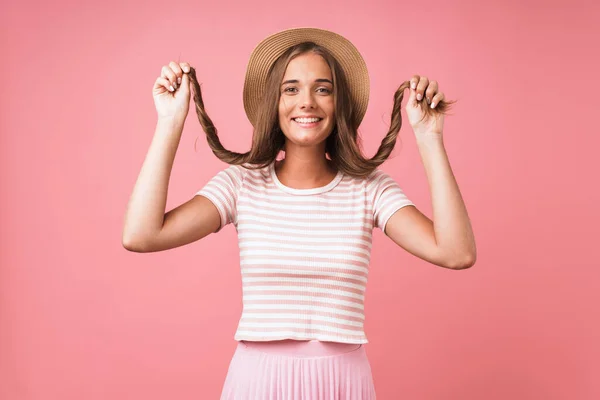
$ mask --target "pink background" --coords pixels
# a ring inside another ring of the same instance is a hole
[[[598,30],[592,26],[600,19],[598,6],[578,1],[488,2],[447,1],[407,2],[198,2],[18,2],[3,2],[0,11],[1,41],[0,174],[0,399],[217,399],[235,346],[233,336],[241,311],[241,288],[235,232],[232,226],[191,245],[157,254],[128,253],[120,244],[125,207],[154,132],[156,115],[150,90],[163,65],[180,57],[197,68],[207,108],[227,147],[244,152],[250,144],[251,130],[243,109],[242,88],[247,60],[255,45],[267,35],[291,27],[312,26],[333,30],[349,38],[363,54],[371,74],[371,100],[362,128],[366,153],[372,156],[388,127],[394,89],[416,73],[438,81],[447,98],[458,100],[453,115],[446,119],[444,137],[451,164],[468,207],[478,244],[478,261],[473,268],[455,272],[431,265],[403,251],[377,230],[366,302],[368,350],[379,399],[600,399],[600,311],[599,211]],[[211,177],[224,166],[209,150],[193,109],[188,117],[169,186],[168,210],[187,200]],[[411,128],[405,118],[398,147],[382,169],[392,174],[425,214],[432,216],[428,185]]]

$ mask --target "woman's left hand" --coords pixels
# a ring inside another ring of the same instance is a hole
[[[410,81],[410,95],[405,108],[410,123],[416,135],[442,135],[444,120],[444,114],[436,112],[429,117],[424,119],[424,112],[421,107],[429,107],[435,110],[436,107],[444,97],[444,93],[440,92],[436,81],[430,81],[427,77],[414,75]]]

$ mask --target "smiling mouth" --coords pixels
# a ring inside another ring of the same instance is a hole
[[[317,126],[323,119],[324,118],[319,118],[303,119],[303,123],[294,118],[294,119],[291,120],[293,121],[300,126],[308,128]]]

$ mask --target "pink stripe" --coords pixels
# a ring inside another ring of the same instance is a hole
[[[362,252],[349,250],[350,249],[342,250],[346,253],[342,256],[339,249],[329,248],[325,246],[316,250],[309,250],[305,249],[312,244],[305,244],[303,245],[295,246],[289,245],[284,248],[270,247],[257,248],[251,247],[240,249],[244,252],[249,251],[260,251],[281,252],[284,257],[290,257],[285,255],[285,253],[292,252],[304,252],[308,258],[312,258],[316,257],[321,258],[329,258],[330,255],[333,259],[345,260],[339,257],[347,256],[358,257],[368,259],[369,255]],[[243,255],[243,257],[248,257],[248,255]],[[270,259],[275,256],[269,256]]]
[[[265,290],[259,293],[252,291],[245,291],[244,294],[249,295],[258,294],[268,296],[305,296],[310,295],[311,297],[326,298],[326,299],[330,298],[334,299],[358,304],[359,305],[363,305],[363,301],[360,299],[348,296],[341,293],[333,292],[328,293],[300,291],[290,288],[283,291],[281,290]],[[362,295],[364,293],[359,293]]]
[[[254,287],[259,286],[269,287],[274,286],[285,287],[289,287],[289,291],[293,290],[292,288],[298,287],[309,286],[300,282],[295,283],[293,282],[288,282],[282,281],[280,282],[262,282],[242,283],[242,288]],[[364,289],[359,289],[335,285],[336,284],[324,284],[311,282],[310,285],[311,288],[317,288],[337,290],[341,292],[351,293],[359,295],[364,295]],[[282,292],[278,291],[282,294],[289,293],[286,291]]]
[[[344,218],[331,218],[328,216],[319,217],[315,215],[308,218],[290,213],[286,216],[281,216],[255,213],[251,216],[254,218],[243,218],[243,220],[247,220],[248,223],[265,224],[274,224],[273,221],[284,219],[287,224],[281,224],[282,227],[295,227],[295,224],[311,224],[320,223],[318,224],[328,223],[335,226],[335,224],[340,224],[340,227],[351,229],[360,229],[356,224],[361,223],[369,226],[373,221],[373,218],[367,218],[359,216],[355,218],[348,217]],[[313,229],[312,225],[310,228]]]
[[[303,321],[302,317],[298,319],[294,318],[262,318],[242,317],[240,320],[241,323],[278,323],[282,326],[286,326],[286,324],[298,323]],[[320,320],[315,320],[314,322],[320,325],[329,327],[354,331],[360,332],[363,327],[359,327],[342,323],[338,323],[330,321]],[[310,316],[308,318],[304,318],[310,320]]]
[[[301,267],[295,266],[291,267],[287,267],[279,265],[250,265],[241,268],[241,274],[248,276],[254,276],[259,274],[251,271],[254,269],[280,269],[284,268],[294,270],[292,271],[297,271],[298,274],[305,272],[315,272],[334,271],[334,268],[327,268],[320,266],[307,266]],[[368,277],[368,273],[366,272],[351,270],[345,270],[344,273],[355,275],[361,277]],[[273,274],[269,275],[273,277]]]
[[[349,278],[341,277],[333,277],[328,275],[322,274],[304,274],[300,275],[295,273],[278,273],[277,276],[279,278],[287,278],[310,279],[323,279],[336,280],[336,279],[345,283],[351,283],[364,286],[365,282],[358,280]],[[267,278],[269,277],[273,277],[273,274],[267,273],[256,273],[251,275],[254,278],[258,278],[263,277]]]
[[[351,232],[347,232],[343,234],[336,233],[322,232],[308,232],[297,233],[293,234],[298,238],[313,238],[317,240],[325,240],[331,237],[348,239],[349,243],[352,239],[358,240],[362,240],[367,242],[371,242],[371,234],[365,234],[362,232],[357,233]],[[250,230],[248,228],[248,232],[260,234],[276,234],[283,235],[263,226],[258,226]],[[246,233],[244,226],[238,226],[238,233]]]
[[[244,225],[261,225],[263,229],[271,230],[279,228],[282,229],[294,229],[298,230],[303,228],[310,232],[331,232],[333,227],[300,227],[293,225],[287,225],[264,221],[248,220],[242,216],[238,216],[238,229]],[[366,233],[370,233],[373,231],[368,226],[356,227],[349,227],[343,226],[338,228],[338,229],[351,231],[349,232],[353,233],[360,232]]]
[[[265,257],[270,260],[276,260],[284,266],[286,261],[308,262],[315,263],[319,262],[325,265],[329,262],[333,263],[350,265],[362,267],[368,267],[369,262],[365,261],[343,259],[344,255],[339,255],[336,257],[317,257],[313,255],[309,255],[304,257],[294,256],[286,256],[282,254],[277,256],[268,256],[258,255],[254,256],[246,255],[240,257],[243,263],[250,261],[256,261],[265,259]],[[293,266],[297,268],[300,266]]]
[[[354,212],[346,211],[341,211],[313,210],[309,210],[310,214],[310,218],[306,216],[307,210],[293,210],[282,207],[277,208],[263,207],[260,209],[254,209],[251,215],[257,217],[272,218],[287,218],[285,220],[302,222],[311,221],[320,221],[334,223],[347,223],[361,221],[373,221],[373,215],[369,213],[366,214],[361,211]],[[244,201],[239,203],[240,208],[249,208],[254,205],[244,204]],[[245,210],[242,212],[249,212]]]
[[[277,300],[277,304],[282,305],[301,305],[325,307],[345,311],[359,313],[364,311],[360,308],[346,305],[334,304],[328,301],[331,297],[326,294],[322,294],[324,301],[300,300],[294,300],[294,301],[283,299]],[[273,304],[273,300],[247,300],[244,305],[263,305],[267,306],[263,309],[255,310],[244,309],[244,313],[261,312],[269,310],[268,306]],[[349,316],[344,316],[344,318],[356,318],[360,321],[364,321],[364,315],[362,318]],[[290,313],[302,313],[302,311],[296,310],[289,310]],[[331,313],[320,312],[320,315],[335,315]],[[283,312],[283,310],[279,308],[279,312]]]
[[[276,309],[272,309],[264,308],[266,309],[254,310],[243,310],[244,319],[249,321],[252,320],[257,320],[261,318],[257,315],[261,315],[268,314],[266,315],[289,314],[296,314],[304,317],[304,319],[312,317],[310,316],[307,311],[293,310]],[[320,316],[324,317],[333,318],[339,319],[347,322],[347,321],[359,323],[363,324],[364,319],[358,317],[335,313],[329,312],[318,311]],[[273,322],[277,322],[277,319],[273,318],[269,318],[268,320]],[[286,322],[298,322],[298,319],[293,319]],[[262,318],[266,322],[267,322],[267,318]],[[253,316],[256,314],[257,316]]]
[[[262,239],[249,238],[245,239],[239,239],[240,250],[246,250],[258,248],[257,247],[246,246],[251,243],[268,243],[268,245],[260,248],[267,250],[288,250],[288,247],[271,247],[271,245],[284,244],[289,246],[293,249],[304,249],[307,247],[318,247],[318,252],[335,251],[330,248],[336,246],[354,248],[355,254],[365,256],[365,253],[361,253],[357,250],[360,249],[370,252],[370,247],[359,242],[358,243],[346,244],[342,242],[322,243],[324,242],[292,242],[287,240],[269,239],[268,240]]]
[[[320,205],[322,206],[324,200],[333,201],[341,199],[341,197],[335,197],[322,195],[318,200],[308,196],[299,198],[298,199],[294,198],[290,199],[289,195],[281,194],[265,193],[265,191],[258,188],[254,188],[245,186],[244,189],[245,190],[244,197],[252,201],[258,201],[266,203],[273,203],[273,206],[284,207],[287,205],[301,206]],[[341,205],[345,207],[357,207],[365,205],[365,196],[353,197],[354,202],[345,202]],[[278,199],[289,199],[284,202],[279,202]],[[267,197],[263,197],[257,196],[258,194],[262,194]]]
[[[314,327],[308,328],[307,329],[301,328],[281,326],[282,327],[269,327],[269,333],[275,333],[279,331],[291,331],[295,333],[308,334],[318,334],[337,335],[336,329],[326,330]],[[249,327],[245,326],[238,328],[241,330],[260,333],[264,332],[265,328],[259,327]],[[358,336],[359,338],[363,336],[361,329],[356,329],[355,332],[341,334],[344,336]]]

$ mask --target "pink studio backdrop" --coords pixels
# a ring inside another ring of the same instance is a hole
[[[424,262],[399,248],[377,230],[366,302],[367,349],[380,399],[545,399],[599,399],[600,263],[598,256],[598,92],[598,6],[588,2],[470,2],[464,1],[283,3],[279,1],[229,2],[12,2],[0,5],[2,99],[0,110],[0,186],[0,400],[85,399],[217,399],[235,346],[233,336],[241,311],[241,283],[234,227],[190,245],[161,253],[139,254],[128,252],[120,244],[125,207],[154,132],[156,115],[150,89],[162,66],[179,58],[196,66],[207,108],[227,147],[244,152],[250,144],[251,128],[243,110],[242,91],[246,63],[255,45],[269,34],[291,27],[312,26],[333,30],[349,38],[364,55],[371,75],[371,100],[362,128],[366,153],[372,156],[388,128],[394,90],[415,73],[437,80],[448,99],[458,99],[453,116],[447,117],[444,135],[451,164],[469,211],[477,238],[478,260],[474,268],[453,272]],[[170,181],[168,210],[187,200],[224,165],[211,154],[193,109],[188,117]],[[429,188],[411,128],[406,120],[393,158],[383,165],[424,213],[432,217]]]

